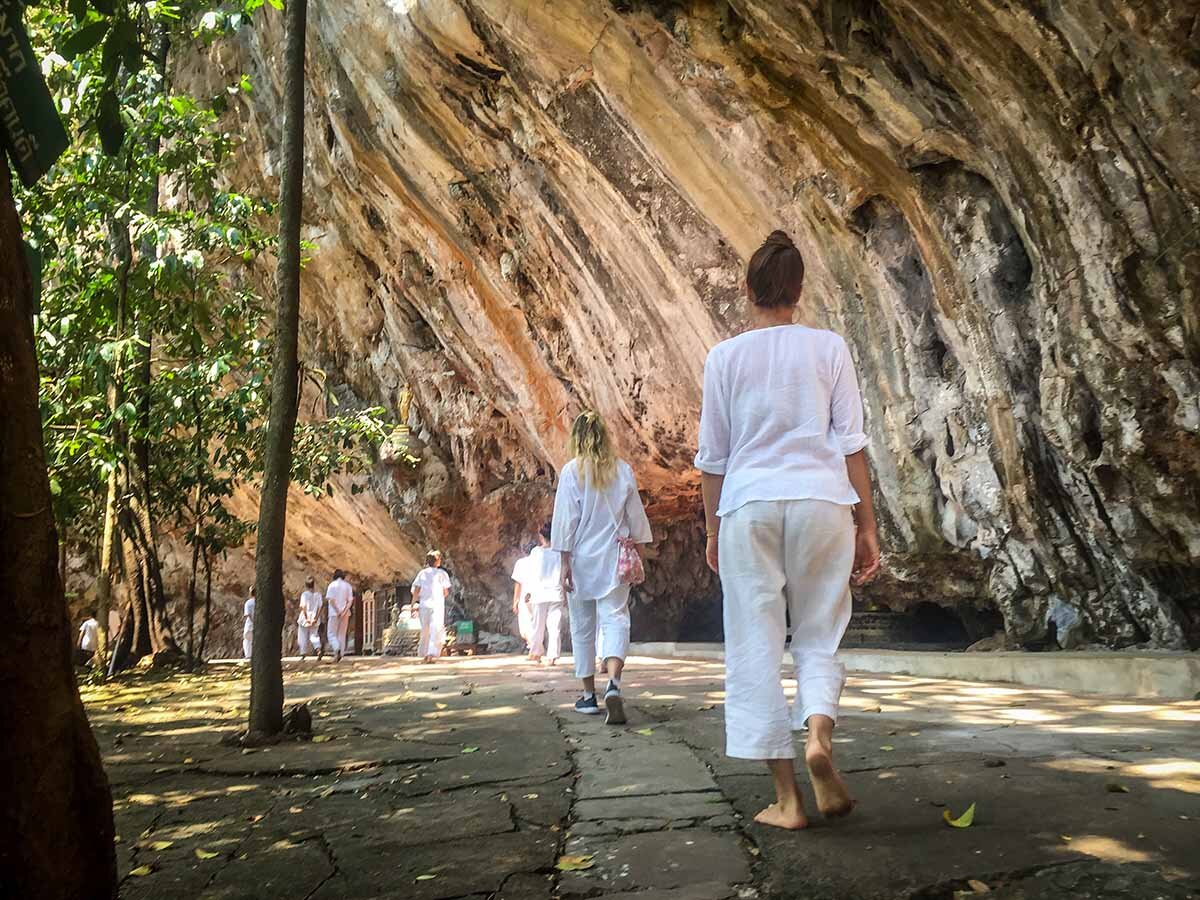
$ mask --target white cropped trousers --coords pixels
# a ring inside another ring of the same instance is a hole
[[[321,643],[319,633],[319,625],[309,626],[297,625],[297,637],[299,648],[299,655],[306,656],[311,646],[312,652],[319,653],[321,649]]]
[[[726,754],[751,760],[795,758],[792,730],[802,728],[810,715],[821,714],[836,720],[846,670],[834,657],[852,614],[849,580],[854,558],[855,537],[851,507],[818,500],[751,501],[721,519],[719,534],[719,568],[724,597],[726,684]],[[792,635],[791,648],[798,685],[793,709],[789,715],[780,672],[789,615]]]
[[[249,659],[252,657],[252,631],[244,631],[243,638],[243,646],[244,658]]]
[[[573,656],[576,676],[582,679],[596,675],[597,647],[597,634],[599,630],[599,651],[601,659],[606,660],[613,657],[624,660],[627,655],[630,637],[629,584],[622,584],[603,597],[597,599],[582,597],[578,593],[570,594],[568,599],[573,647]]]
[[[561,602],[542,602],[532,604],[532,620],[529,644],[531,656],[546,656],[553,660],[561,655],[561,624],[565,604]]]
[[[445,639],[444,609],[419,606],[419,617],[421,628],[418,656],[423,658],[430,657],[440,657],[442,652]]]

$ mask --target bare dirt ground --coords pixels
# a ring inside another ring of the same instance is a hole
[[[631,658],[625,684],[630,723],[617,729],[571,711],[577,689],[567,667],[539,669],[513,657],[482,657],[425,666],[380,658],[286,665],[288,701],[310,705],[315,739],[248,751],[219,744],[244,722],[249,680],[244,664],[214,664],[204,675],[142,676],[83,691],[113,785],[123,898],[335,900],[367,898],[540,900],[601,896],[607,900],[724,900],[728,898],[950,898],[984,892],[998,898],[1179,898],[1200,896],[1200,702],[1149,703],[983,683],[866,675],[851,677],[836,735],[838,760],[859,803],[853,815],[835,823],[815,822],[800,834],[773,831],[751,822],[771,790],[760,766],[724,758],[721,663]],[[976,811],[970,828],[951,828],[942,813],[960,814],[973,803]]]

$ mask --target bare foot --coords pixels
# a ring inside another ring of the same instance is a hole
[[[807,827],[808,822],[801,806],[797,805],[794,809],[786,809],[775,802],[754,816],[756,822],[766,825],[791,830],[799,830]]]
[[[805,755],[818,809],[825,818],[836,818],[848,815],[852,810],[855,804],[844,781],[834,766],[830,751],[816,742],[808,742]]]

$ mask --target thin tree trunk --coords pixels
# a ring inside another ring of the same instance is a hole
[[[256,574],[257,602],[252,645],[252,678],[248,730],[251,735],[276,735],[282,730],[284,696],[281,659],[284,610],[282,576],[282,559],[298,397],[298,331],[300,296],[300,236],[303,186],[306,0],[290,0],[286,9],[285,92],[279,254],[276,278],[278,292],[271,388],[271,404],[265,451],[265,466],[257,537]]]
[[[117,637],[108,633],[109,612],[112,607],[112,571],[114,563],[113,547],[115,540],[117,509],[117,470],[115,466],[108,478],[98,572],[96,583],[97,610],[96,617],[99,623],[97,650],[94,657],[94,666],[97,672],[106,673],[108,664],[109,642]]]
[[[206,580],[205,585],[205,599],[204,616],[199,649],[199,658],[203,662],[205,658],[206,644],[211,621],[212,581],[211,562],[207,548],[203,548],[202,557]]]
[[[195,666],[194,622],[196,609],[197,591],[197,579],[200,549],[200,532],[199,523],[197,522],[193,536],[193,548],[189,581],[187,613],[188,617],[187,628],[187,659],[189,667]],[[199,489],[197,485],[197,502],[199,502]]]
[[[0,153],[0,422],[0,585],[0,618],[5,628],[5,652],[0,655],[0,765],[5,787],[0,809],[0,884],[3,895],[31,900],[113,900],[117,883],[111,794],[75,683],[72,633],[58,568],[58,550],[38,404],[39,382],[32,326],[32,286],[22,247],[20,225],[13,199],[7,159]]]

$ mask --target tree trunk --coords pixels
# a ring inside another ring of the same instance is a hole
[[[211,622],[212,590],[212,580],[211,561],[206,547],[202,551],[202,558],[205,571],[205,595],[204,616],[199,649],[199,657],[202,662],[205,658],[206,644]]]
[[[257,602],[252,645],[252,681],[248,728],[250,734],[273,735],[281,732],[283,719],[282,636],[284,613],[282,574],[282,558],[298,396],[298,328],[300,297],[300,236],[303,186],[306,0],[291,0],[286,7],[285,98],[279,252],[276,280],[278,289],[271,388],[271,403],[265,451],[265,466],[257,536],[256,565]]]
[[[6,645],[0,657],[0,717],[4,735],[0,742],[0,768],[6,785],[0,808],[0,881],[4,895],[32,900],[110,900],[117,895],[111,794],[75,683],[72,632],[58,569],[58,551],[38,404],[38,375],[32,327],[32,287],[21,242],[20,225],[13,200],[7,159],[0,153],[0,382],[0,546],[0,620],[5,623]]]

